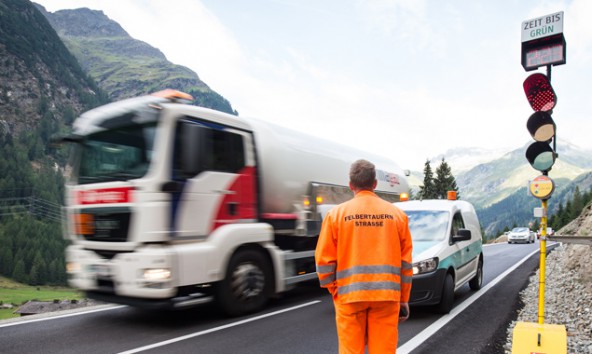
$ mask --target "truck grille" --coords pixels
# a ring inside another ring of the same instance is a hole
[[[128,234],[131,214],[129,209],[122,210],[118,208],[117,210],[105,210],[95,209],[91,211],[85,209],[85,213],[93,214],[93,233],[85,234],[84,238],[89,241],[116,242],[126,242]]]

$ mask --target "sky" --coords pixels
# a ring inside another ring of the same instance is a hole
[[[521,83],[534,71],[526,72],[520,63],[522,22],[558,12],[564,11],[563,30],[567,44],[567,64],[553,66],[551,78],[558,100],[552,116],[557,126],[557,146],[564,141],[592,151],[592,95],[587,85],[592,75],[592,0],[473,0],[249,0],[35,0],[50,12],[85,7],[100,11],[119,24],[133,37],[161,50],[170,62],[191,68],[209,86],[228,100],[240,116],[255,117],[390,158],[404,169],[422,170],[425,162],[454,148],[517,149],[532,141],[525,123],[533,112],[526,99]]]

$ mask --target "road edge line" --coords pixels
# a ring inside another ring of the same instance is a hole
[[[537,253],[540,253],[540,250],[535,250],[526,256],[513,266],[505,271],[484,287],[476,294],[452,309],[451,312],[441,317],[436,321],[412,338],[406,342],[402,346],[397,348],[397,353],[402,354],[406,354],[414,350],[420,345],[463,311],[474,302],[477,300],[493,287],[527,260]]]
[[[63,318],[70,317],[92,313],[105,311],[117,309],[127,307],[126,305],[112,305],[98,305],[102,308],[86,309],[80,309],[72,310],[73,312],[59,315],[55,315],[55,313],[48,312],[46,317],[34,319],[28,319],[21,317],[17,317],[14,319],[8,319],[5,321],[12,321],[7,323],[0,323],[0,328],[33,323]],[[50,314],[54,314],[53,316]]]

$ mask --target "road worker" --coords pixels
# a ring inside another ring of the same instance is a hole
[[[363,354],[367,345],[369,354],[396,353],[398,337],[398,322],[406,320],[409,316],[409,302],[412,274],[412,242],[406,214],[394,205],[378,197],[374,192],[377,184],[375,166],[370,161],[358,160],[351,165],[349,174],[350,180],[349,186],[354,193],[354,198],[333,208],[324,218],[315,254],[316,267],[321,286],[327,288],[333,297],[340,354],[350,353]]]

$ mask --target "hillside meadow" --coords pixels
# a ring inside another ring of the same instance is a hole
[[[50,286],[35,286],[25,285],[11,280],[4,277],[0,277],[0,306],[7,304],[13,304],[14,308],[0,308],[0,320],[20,316],[12,313],[17,310],[19,306],[31,300],[46,301],[53,301],[54,299],[65,300],[79,300],[84,298],[82,293],[71,288]]]

